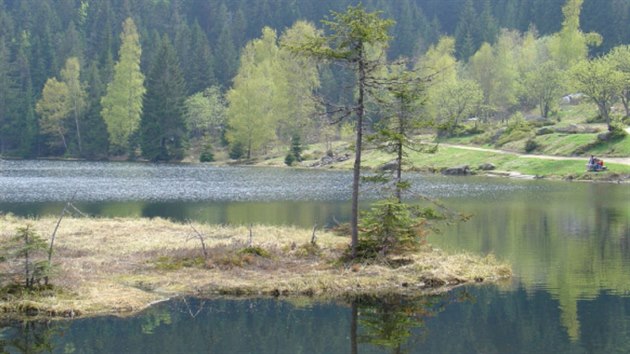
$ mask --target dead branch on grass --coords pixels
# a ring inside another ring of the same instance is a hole
[[[204,257],[204,259],[207,263],[209,255],[208,254],[205,242],[205,235],[204,235],[197,230],[192,223],[192,222],[189,218],[187,221],[189,225],[192,229],[194,231],[195,235],[191,236],[192,237],[187,238],[187,241],[195,238],[199,240],[201,244]]]

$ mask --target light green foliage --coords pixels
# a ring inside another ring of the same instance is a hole
[[[276,32],[268,27],[263,29],[262,37],[250,42],[243,51],[239,72],[234,81],[234,87],[226,94],[229,105],[227,114],[229,128],[227,137],[231,144],[239,142],[246,148],[247,156],[251,157],[252,152],[257,151],[277,141],[289,143],[294,134],[305,136],[312,130],[311,118],[317,110],[317,106],[311,95],[319,86],[318,70],[312,58],[294,55],[288,48],[304,38],[319,35],[312,24],[299,21],[284,33],[278,42]]]
[[[426,89],[427,96],[426,111],[436,121],[439,114],[439,103],[444,87],[450,85],[457,80],[458,70],[458,64],[455,56],[455,40],[451,37],[441,37],[439,41],[435,46],[431,46],[424,56],[420,58],[416,64],[416,69],[421,77],[430,78],[431,83]]]
[[[496,90],[493,94],[490,99],[491,104],[495,106],[502,112],[507,112],[518,102],[517,95],[519,91],[519,74],[516,57],[519,55],[518,51],[520,44],[520,38],[518,32],[508,31],[503,31],[500,36],[496,45],[495,54],[496,60],[494,64],[496,74],[495,78],[496,82]]]
[[[79,151],[80,155],[83,153],[81,133],[80,123],[80,119],[84,113],[87,105],[86,100],[87,93],[85,89],[85,85],[80,81],[80,66],[79,59],[75,57],[72,57],[67,60],[64,68],[61,72],[61,78],[68,88],[68,103],[71,114],[74,119]]]
[[[609,131],[612,130],[610,112],[612,105],[619,95],[624,85],[624,76],[620,71],[616,70],[613,62],[607,56],[595,59],[582,61],[572,68],[571,74],[575,90],[588,96],[591,101],[596,104],[603,119],[607,122]]]
[[[620,93],[620,97],[625,109],[625,113],[626,117],[630,117],[630,44],[616,47],[607,55],[610,59],[615,67],[615,69],[621,73],[623,77],[623,82]]]
[[[277,83],[276,76],[279,70],[277,58],[279,49],[276,43],[276,32],[270,28],[265,27],[261,38],[252,41],[244,48],[241,58],[241,65],[238,73],[234,80],[234,87],[227,93],[228,109],[227,113],[228,127],[227,138],[231,145],[238,143],[244,146],[247,158],[251,158],[252,152],[259,151],[275,139],[275,129],[278,117],[275,110],[277,102],[282,99],[276,95]]]
[[[226,120],[227,103],[219,87],[217,86],[212,86],[187,98],[186,103],[185,123],[188,130],[192,137],[200,137],[206,134],[210,133],[218,138],[218,135],[224,127]]]
[[[439,42],[435,45],[430,47],[425,54],[416,64],[416,69],[418,69],[421,77],[432,77],[432,87],[436,86],[456,80],[458,65],[455,56],[455,39],[452,37],[445,37],[440,38]]]
[[[524,92],[526,97],[538,105],[541,116],[547,118],[552,110],[556,109],[559,99],[565,90],[565,75],[554,61],[549,61],[542,64],[525,75],[524,80]]]
[[[596,33],[583,33],[580,28],[580,16],[582,5],[585,0],[568,0],[562,10],[564,17],[561,31],[553,35],[548,42],[548,47],[551,57],[564,69],[570,68],[577,63],[587,58],[589,46],[596,46],[601,44],[602,40],[601,36]]]
[[[77,142],[80,155],[82,152],[82,143],[80,125],[80,119],[84,113],[86,106],[86,92],[84,86],[80,81],[80,66],[78,58],[72,57],[66,61],[65,67],[61,70],[61,82],[55,78],[51,78],[47,80],[44,86],[41,99],[36,103],[36,111],[40,116],[40,125],[42,132],[59,136],[66,151],[69,147],[66,139],[66,135],[68,131],[68,120],[72,117],[74,121],[77,138]],[[51,143],[52,147],[58,143]]]
[[[494,79],[495,75],[494,61],[495,61],[492,45],[484,43],[476,53],[470,58],[468,68],[467,66],[467,71],[471,78],[475,80],[479,84],[484,96],[484,104],[488,106],[490,105],[490,98],[496,90],[496,84]]]
[[[36,105],[36,111],[40,116],[40,128],[43,133],[54,134],[59,136],[66,151],[68,147],[65,136],[67,132],[65,121],[70,111],[69,100],[69,90],[67,84],[59,81],[55,78],[51,78],[46,81],[41,98]]]
[[[450,135],[454,133],[457,127],[462,120],[474,114],[478,109],[483,99],[483,93],[477,82],[470,80],[459,80],[443,86],[436,92],[434,98],[437,109],[438,124],[440,125],[440,130]]]
[[[468,72],[471,77],[479,83],[484,95],[484,105],[492,111],[507,112],[518,102],[519,84],[519,63],[521,38],[518,33],[505,30],[500,33],[497,43],[493,46],[485,42],[480,49],[472,56],[469,63]]]
[[[139,35],[132,19],[128,18],[124,23],[121,35],[121,44],[118,61],[115,65],[113,79],[107,86],[107,94],[101,99],[102,108],[101,115],[106,123],[112,147],[119,152],[129,148],[129,137],[138,130],[142,111],[143,97],[145,92],[144,81],[144,76],[140,70],[141,50]]]
[[[298,20],[294,25],[286,30],[280,38],[280,49],[278,56],[282,77],[278,80],[277,95],[284,98],[279,102],[282,106],[278,107],[279,123],[277,134],[279,139],[284,142],[288,142],[296,134],[306,138],[313,132],[314,127],[312,118],[319,109],[318,105],[312,97],[312,93],[320,87],[319,72],[315,60],[308,57],[294,55],[288,48],[293,43],[299,42],[302,38],[318,36],[320,32],[310,23]]]

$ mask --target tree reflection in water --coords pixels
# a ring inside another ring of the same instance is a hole
[[[65,326],[58,323],[52,323],[44,321],[24,321],[24,322],[12,324],[6,327],[0,327],[0,353],[52,353],[55,348],[54,339],[63,334]]]
[[[391,350],[392,354],[408,353],[413,344],[423,342],[428,334],[425,323],[426,319],[434,317],[444,310],[446,306],[454,302],[472,301],[472,297],[466,290],[455,294],[450,293],[439,295],[416,297],[404,297],[392,295],[382,296],[365,296],[356,298],[352,302],[351,337],[351,354],[359,354],[359,344],[363,343]]]

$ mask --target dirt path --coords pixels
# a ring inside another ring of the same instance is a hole
[[[587,157],[579,157],[557,156],[546,155],[526,154],[519,153],[502,150],[483,148],[463,145],[459,145],[449,144],[440,143],[440,145],[459,149],[479,151],[489,152],[503,154],[508,154],[518,156],[524,158],[534,158],[552,160],[577,160],[585,161],[585,164],[588,159]],[[615,163],[620,164],[626,165],[630,165],[630,157],[619,158],[611,157],[604,158],[605,162]],[[630,132],[630,128],[626,128]]]

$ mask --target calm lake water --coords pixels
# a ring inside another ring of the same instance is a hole
[[[516,276],[511,281],[495,285],[463,287],[443,296],[412,299],[362,299],[354,302],[316,303],[303,299],[284,301],[270,299],[218,300],[179,299],[154,306],[137,317],[122,319],[109,317],[52,323],[7,324],[0,326],[0,352],[104,353],[488,353],[630,353],[630,185],[618,185],[475,178],[413,177],[417,192],[438,199],[454,209],[474,215],[470,221],[443,228],[441,234],[430,236],[432,245],[454,252],[465,251],[477,254],[492,254],[511,263]],[[161,165],[117,163],[0,161],[0,211],[33,216],[59,213],[65,201],[75,197],[75,205],[84,212],[100,216],[124,216],[167,217],[178,220],[193,219],[214,223],[233,224],[255,223],[288,224],[309,227],[344,221],[349,217],[351,176],[350,172],[254,168],[216,168],[199,165]],[[366,189],[364,207],[379,196],[375,190]]]

